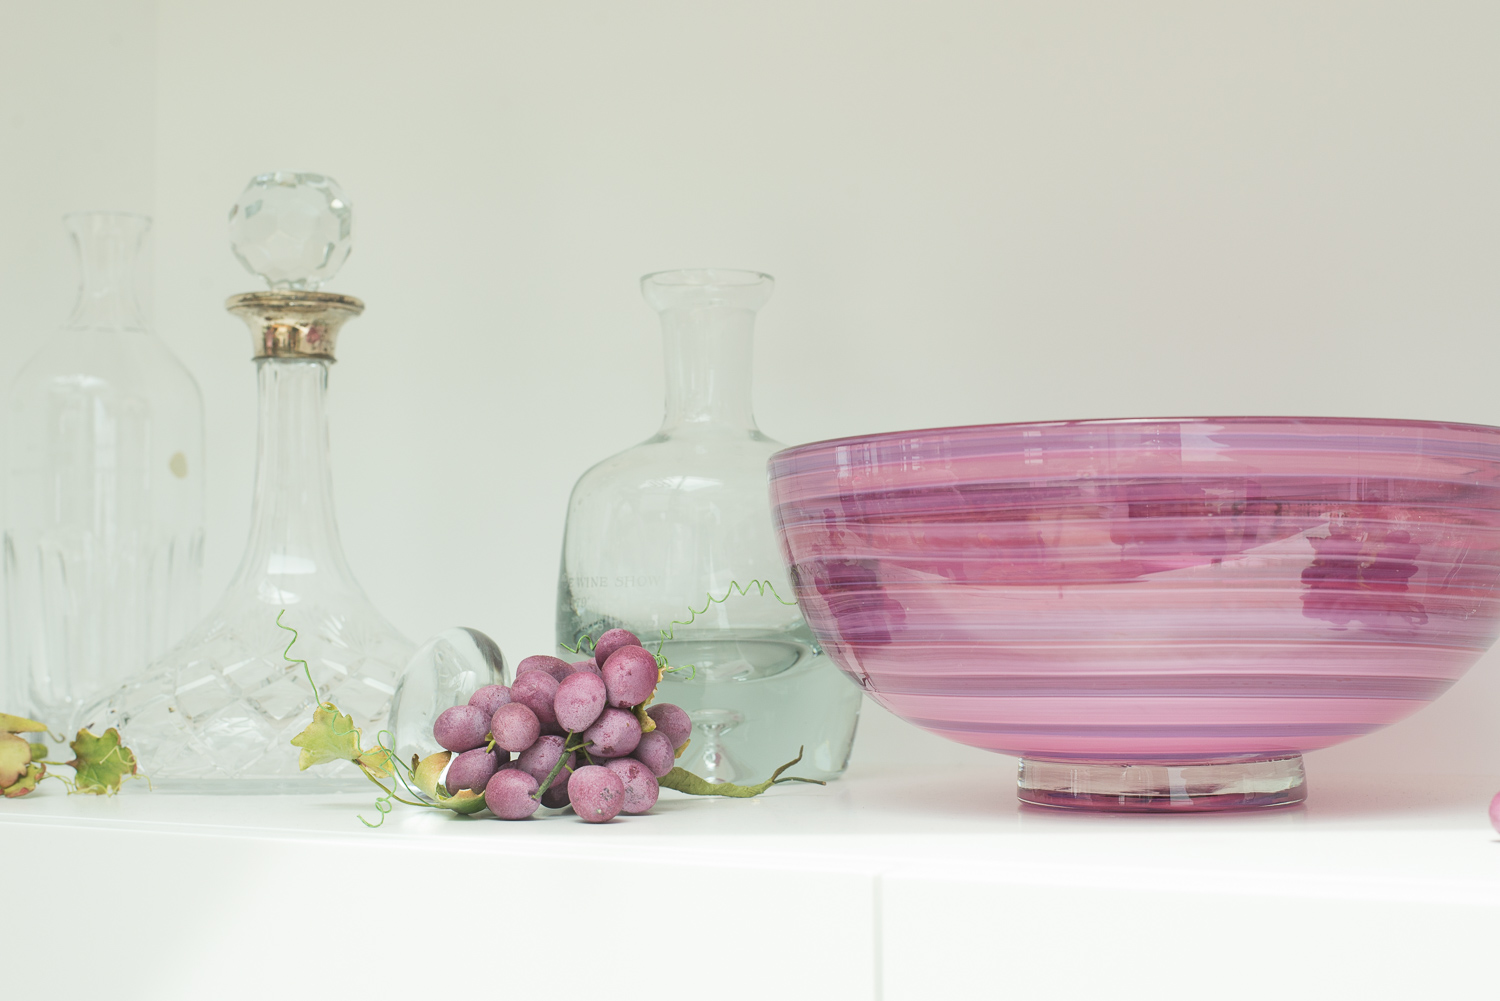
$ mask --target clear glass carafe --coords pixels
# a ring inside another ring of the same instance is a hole
[[[7,410],[5,567],[8,621],[9,692],[3,692],[8,709],[37,717],[60,729],[70,722],[83,700],[123,681],[160,655],[196,621],[201,581],[204,477],[202,396],[192,375],[145,323],[136,296],[137,264],[150,219],[122,213],[80,213],[65,218],[82,269],[78,304],[63,329],[49,336],[12,384]]]
[[[317,701],[331,701],[363,728],[368,745],[387,720],[398,677],[415,649],[372,605],[352,575],[342,549],[333,501],[325,396],[340,326],[364,309],[359,299],[316,290],[332,250],[318,247],[319,231],[340,232],[324,216],[349,213],[348,201],[330,179],[315,175],[274,174],[251,181],[259,232],[239,237],[255,246],[235,245],[242,260],[268,259],[257,273],[302,275],[295,290],[248,293],[230,298],[228,308],[247,322],[253,335],[259,388],[258,451],[250,536],[239,569],[212,612],[158,663],[87,711],[85,721],[94,727],[117,725],[156,786],[183,790],[234,792],[311,791],[365,781],[344,761],[300,773],[297,749],[288,742],[308,724]],[[292,634],[276,625],[281,621],[299,632],[290,662],[284,653]],[[267,225],[267,214],[279,217],[279,225]]]
[[[862,694],[822,652],[794,604],[789,586],[774,533],[767,490],[767,459],[782,446],[758,430],[751,406],[751,364],[754,317],[774,289],[770,276],[746,271],[692,270],[649,275],[641,280],[645,299],[661,314],[666,362],[666,404],[663,425],[650,439],[591,468],[576,483],[569,502],[558,591],[557,638],[560,648],[618,626],[633,630],[652,650],[667,632],[663,651],[672,665],[693,669],[667,675],[656,697],[686,708],[695,723],[692,742],[678,764],[714,781],[758,780],[806,746],[798,774],[827,779],[841,774],[847,764]],[[769,582],[773,591],[737,593],[754,581]]]

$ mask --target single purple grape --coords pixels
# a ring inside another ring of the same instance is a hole
[[[484,686],[474,692],[468,700],[468,704],[477,708],[484,712],[487,718],[491,717],[500,706],[511,703],[510,690],[505,686],[496,684]]]
[[[659,793],[659,786],[656,778],[648,767],[634,758],[621,758],[609,761],[604,766],[621,778],[624,788],[624,801],[622,812],[633,815],[645,813],[653,807],[657,801]]]
[[[562,775],[562,781],[556,783],[542,794],[541,805],[551,809],[562,809],[570,806],[567,781],[569,773],[565,772]]]
[[[490,730],[498,747],[506,751],[519,752],[524,751],[536,741],[540,733],[540,724],[535,713],[528,706],[518,703],[511,703],[500,707],[491,719]]]
[[[625,792],[623,780],[614,772],[604,766],[592,765],[580,768],[573,772],[568,783],[569,802],[577,815],[587,823],[602,823],[614,819],[624,806]]]
[[[631,753],[631,757],[643,763],[657,779],[665,776],[675,765],[675,755],[671,740],[665,733],[658,729],[643,734],[635,749]]]
[[[563,733],[555,714],[554,700],[560,683],[550,674],[540,670],[533,670],[517,678],[511,688],[511,702],[524,705],[531,709],[538,719],[543,733]]]
[[[617,650],[606,660],[601,669],[608,696],[609,705],[619,708],[633,707],[642,703],[651,697],[660,676],[658,663],[653,655],[640,646],[625,646]]]
[[[440,714],[434,724],[433,731],[434,737],[441,746],[450,751],[461,753],[485,745],[489,729],[489,718],[480,709],[467,705],[450,707]]]
[[[630,754],[636,748],[641,736],[640,725],[633,713],[626,710],[606,708],[595,723],[582,733],[583,740],[592,742],[587,749],[590,756],[595,759],[606,759],[620,757]]]
[[[517,681],[524,674],[536,671],[540,671],[551,675],[555,681],[561,681],[571,673],[571,666],[566,662],[556,657],[541,655],[524,658],[517,666],[516,673]]]
[[[628,630],[621,628],[615,628],[607,631],[601,635],[595,646],[594,657],[596,664],[602,668],[609,656],[622,647],[631,646],[640,647],[641,643],[637,636]]]
[[[538,781],[528,773],[518,768],[498,770],[485,787],[485,799],[487,807],[496,817],[506,820],[519,820],[531,817],[542,804],[531,796],[538,789]]]
[[[481,747],[464,752],[453,759],[447,771],[446,786],[449,795],[455,795],[461,790],[484,791],[488,782],[496,771],[499,763],[495,754]]]
[[[588,673],[593,675],[602,679],[602,673],[600,667],[592,660],[586,660],[584,661],[574,662],[570,666],[574,674],[581,673]]]
[[[593,724],[604,710],[606,701],[606,685],[598,675],[580,672],[569,676],[559,686],[554,699],[555,714],[559,725],[569,732],[581,732]]]
[[[565,746],[565,738],[557,735],[540,735],[533,744],[519,755],[517,761],[520,768],[528,772],[540,783],[545,780],[561,757]],[[569,752],[567,765],[552,782],[554,786],[567,781],[568,769],[576,763],[576,754]]]
[[[678,706],[668,703],[660,703],[647,708],[647,714],[656,725],[657,731],[662,732],[671,740],[674,750],[681,748],[691,736],[692,726],[691,720],[687,713]]]

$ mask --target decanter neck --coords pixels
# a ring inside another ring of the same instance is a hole
[[[666,395],[662,433],[667,434],[716,429],[756,430],[752,401],[752,350],[754,313],[744,310],[670,310],[662,312]]]
[[[258,451],[250,538],[234,582],[277,592],[263,596],[276,603],[293,603],[317,574],[325,587],[330,578],[356,588],[342,549],[333,499],[325,402],[329,362],[317,359],[257,359],[259,391]]]
[[[735,431],[759,434],[753,414],[751,391],[753,331],[756,313],[770,296],[774,284],[770,276],[755,272],[705,269],[656,273],[642,278],[643,297],[661,314],[666,370],[665,414],[660,436]]]
[[[144,332],[146,328],[136,293],[137,267],[144,238],[151,225],[150,218],[126,213],[89,212],[69,214],[63,220],[71,236],[80,267],[80,297],[66,325],[71,330],[124,330]]]

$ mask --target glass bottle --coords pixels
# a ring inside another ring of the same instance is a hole
[[[693,739],[678,764],[714,781],[760,780],[806,746],[799,774],[821,778],[837,777],[847,765],[862,693],[821,651],[794,603],[774,533],[767,487],[767,459],[782,446],[759,431],[751,409],[751,362],[754,319],[774,288],[771,276],[748,271],[692,270],[649,274],[642,279],[643,296],[661,315],[666,363],[666,406],[662,428],[645,442],[592,467],[577,481],[569,502],[558,590],[557,639],[560,649],[618,626],[632,630],[652,650],[659,643],[672,666],[693,668],[666,675],[656,699],[681,705],[694,720]],[[753,588],[751,581],[768,582],[774,591]]]
[[[65,217],[82,270],[78,303],[63,329],[49,337],[12,384],[7,413],[5,564],[10,692],[1,692],[12,711],[38,717],[59,730],[68,725],[84,699],[119,683],[164,652],[197,619],[201,579],[204,489],[202,396],[190,372],[144,322],[136,294],[137,266],[151,219],[131,214],[94,212]]]
[[[374,608],[352,576],[341,545],[333,502],[325,395],[340,326],[364,310],[359,299],[317,290],[348,257],[351,216],[350,203],[331,179],[318,175],[278,173],[255,177],[230,216],[236,256],[273,285],[273,291],[234,295],[226,306],[251,327],[259,388],[258,452],[249,540],[235,576],[211,613],[165,657],[85,713],[85,722],[95,728],[116,725],[156,785],[192,791],[245,792],[308,792],[364,781],[347,761],[299,772],[297,749],[288,742],[308,724],[316,701],[332,701],[363,729],[368,747],[389,714],[396,681],[415,648]],[[288,659],[285,652],[292,633],[277,626],[277,616],[299,633]]]

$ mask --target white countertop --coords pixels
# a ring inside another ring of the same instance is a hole
[[[40,919],[48,933],[22,936],[38,962],[7,965],[23,986],[55,995],[57,986],[110,984],[111,998],[304,997],[350,985],[343,997],[413,997],[479,989],[492,997],[735,998],[923,999],[952,996],[1031,998],[1170,997],[1466,997],[1494,989],[1500,925],[1500,843],[1485,813],[1500,776],[1311,777],[1307,806],[1262,814],[1160,817],[1060,814],[1016,805],[1010,759],[926,770],[856,769],[830,787],[781,786],[755,801],[664,797],[652,814],[591,827],[567,815],[509,824],[400,807],[373,832],[355,817],[377,818],[372,796],[208,797],[146,792],[141,783],[115,799],[65,796],[59,787],[0,805],[0,857],[6,860],[0,934],[20,934]]]

